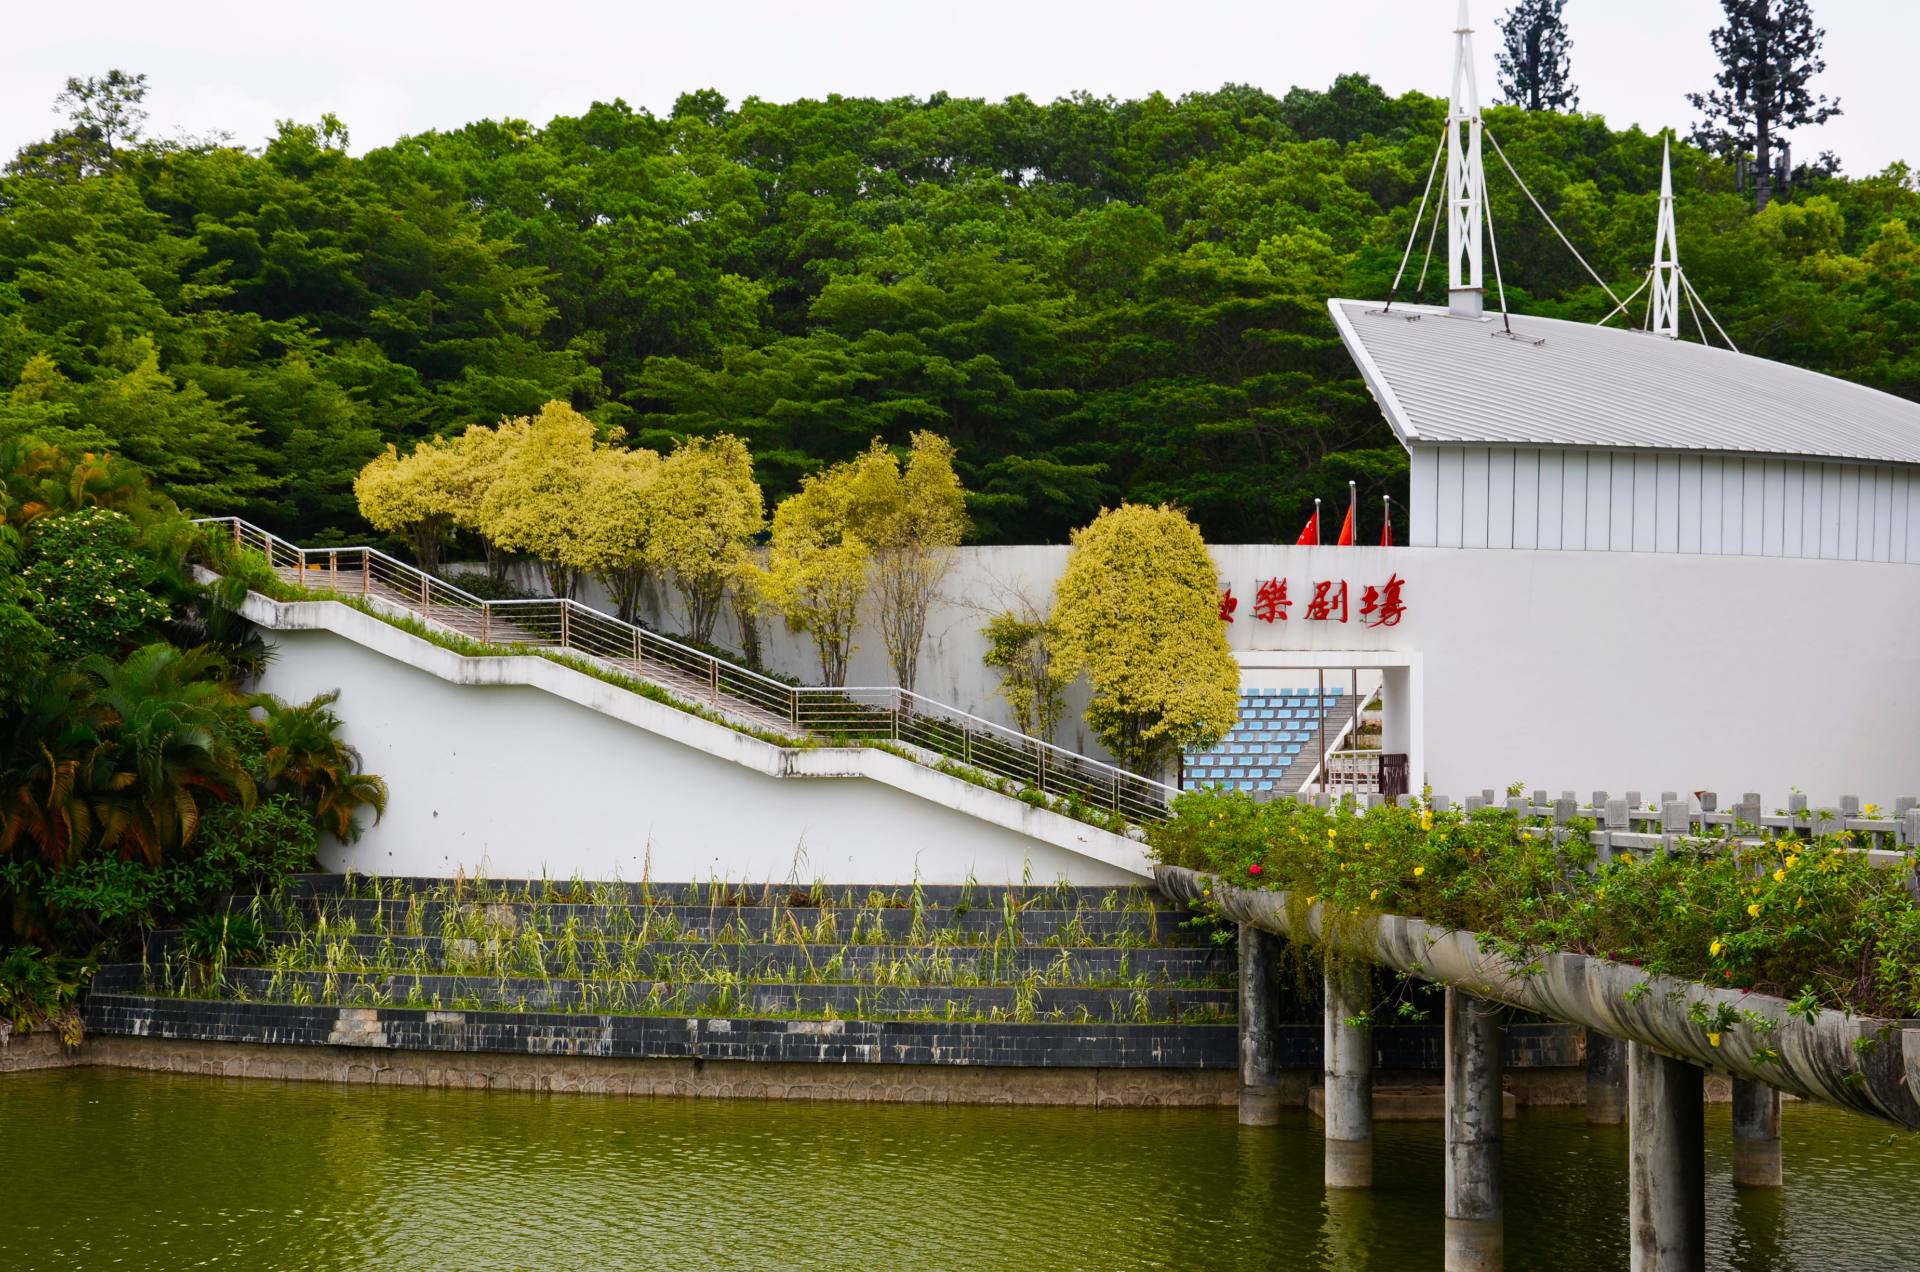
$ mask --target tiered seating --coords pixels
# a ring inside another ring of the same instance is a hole
[[[1327,714],[1344,695],[1329,691],[1261,688],[1242,691],[1239,718],[1234,729],[1209,751],[1187,753],[1182,779],[1184,789],[1211,787],[1270,793],[1303,752],[1311,750]]]

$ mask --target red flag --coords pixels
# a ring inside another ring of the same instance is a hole
[[[1390,516],[1383,523],[1383,528],[1381,542],[1381,546],[1385,547],[1389,547],[1393,546],[1393,540]]]
[[[1296,541],[1296,545],[1316,546],[1320,544],[1319,523],[1319,512],[1317,507]]]
[[[1350,505],[1337,540],[1337,546],[1352,546],[1354,542],[1354,510]]]

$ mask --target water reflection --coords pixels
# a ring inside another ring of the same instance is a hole
[[[1382,1124],[1377,1139],[1375,1189],[1326,1194],[1317,1126],[1301,1111],[1276,1128],[1238,1128],[1231,1112],[898,1107],[549,1097],[234,1082],[92,1070],[0,1078],[0,1263],[19,1268],[235,1266],[253,1268],[616,1266],[635,1267],[1167,1268],[1414,1269],[1437,1266],[1442,1234],[1438,1124]],[[1789,1104],[1785,1114],[1787,1189],[1734,1192],[1726,1175],[1727,1109],[1708,1111],[1711,1264],[1740,1270],[1906,1266],[1920,1242],[1920,1153],[1908,1138],[1844,1114]],[[1625,1269],[1625,1129],[1587,1127],[1578,1111],[1544,1111],[1508,1122],[1505,1182],[1509,1268]]]

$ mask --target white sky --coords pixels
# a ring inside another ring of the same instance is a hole
[[[1393,94],[1414,87],[1442,97],[1447,91],[1455,0],[627,0],[623,2],[495,0],[335,0],[325,6],[207,0],[101,0],[77,12],[59,4],[16,0],[0,44],[0,157],[57,126],[51,103],[67,76],[98,74],[113,66],[149,75],[150,132],[230,130],[242,144],[259,146],[281,117],[312,121],[330,109],[347,122],[358,153],[408,133],[494,116],[546,120],[615,97],[662,112],[682,90],[715,86],[731,99],[921,95],[936,91],[995,99],[1021,91],[1042,102],[1078,89],[1119,97],[1202,90],[1243,81],[1279,94],[1295,84],[1323,88],[1341,71],[1366,72]],[[1688,128],[1696,116],[1681,94],[1708,87],[1714,64],[1707,37],[1721,16],[1720,0],[1570,0],[1567,10],[1583,107],[1618,125]],[[1815,88],[1844,99],[1845,116],[1793,138],[1798,159],[1832,148],[1855,175],[1912,155],[1913,50],[1920,47],[1918,0],[1814,0],[1830,68]],[[1493,96],[1493,23],[1512,0],[1474,0],[1483,98]]]

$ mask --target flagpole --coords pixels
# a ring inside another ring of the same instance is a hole
[[[1350,541],[1349,546],[1357,545],[1359,531],[1357,511],[1357,482],[1349,480],[1349,509],[1347,519],[1347,525],[1350,532],[1349,537]]]
[[[1390,496],[1383,494],[1383,528],[1381,546],[1391,546],[1391,509],[1392,501]]]
[[[1321,546],[1324,541],[1323,524],[1321,514],[1322,499],[1315,497],[1315,510],[1313,522],[1314,532],[1314,546]]]

